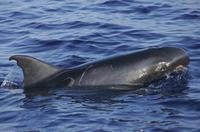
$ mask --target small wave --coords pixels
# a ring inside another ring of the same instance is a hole
[[[122,0],[108,0],[104,2],[98,5],[101,6],[106,6],[111,7],[124,6],[129,6],[129,4]]]
[[[157,33],[151,32],[147,30],[129,30],[131,31],[126,31],[123,33],[131,37],[136,38],[141,38],[150,40],[152,39],[156,39],[160,38],[158,39],[166,37],[165,35]]]
[[[146,14],[150,13],[157,8],[154,6],[146,6],[148,7],[142,6],[138,6],[140,7],[135,8],[135,12],[142,13],[142,14]]]
[[[95,27],[100,25],[100,23],[98,22],[93,22],[95,23],[90,22],[78,21],[73,21],[71,22],[67,22],[69,23],[67,24],[71,26],[68,28],[73,28],[71,29],[76,28],[87,27],[91,27],[95,28]]]
[[[175,99],[177,100],[171,99],[173,100],[169,99],[168,100],[160,102],[159,104],[161,104],[169,107],[169,106],[173,107],[171,106],[175,106],[182,109],[191,110],[191,109],[197,111],[199,111],[200,109],[200,101],[193,99]]]
[[[14,11],[16,12],[12,12],[10,15],[10,17],[14,18],[23,19],[32,19],[39,18],[39,16],[33,13],[24,12],[20,11]]]
[[[115,24],[109,23],[101,23],[101,25],[97,28],[101,29],[114,30],[126,30],[131,28],[131,27],[124,25]]]
[[[37,43],[41,45],[40,46],[46,47],[51,46],[57,46],[62,44],[66,42],[63,40],[53,39],[49,39],[51,40],[36,40]]]
[[[120,51],[123,52],[130,51],[130,46],[126,45],[119,45],[121,46],[117,46],[114,50],[120,52]]]
[[[20,53],[29,53],[27,54],[33,53],[45,51],[54,51],[54,50],[59,48],[59,46],[62,46],[65,42],[66,44],[66,41],[57,39],[42,40],[37,38],[31,38],[29,39],[23,39],[23,40],[18,42],[18,44],[15,44],[16,48]]]
[[[77,40],[72,40],[68,41],[69,44],[68,45],[64,45],[65,49],[69,50],[70,51],[76,51],[85,53],[89,54],[90,53],[95,53],[95,54],[99,53],[99,55],[105,53],[106,50],[110,50],[103,47],[97,45],[100,44],[100,45],[103,43],[96,41],[85,40],[79,39],[75,39]]]
[[[175,18],[175,20],[178,19],[187,19],[185,20],[190,19],[200,19],[200,15],[194,14],[184,14],[180,16]]]
[[[200,18],[200,11],[191,11],[193,12],[183,14],[179,16],[174,18],[174,20],[199,20]]]
[[[48,30],[55,29],[68,28],[69,28],[69,25],[66,23],[61,23],[63,24],[57,23],[54,24],[50,23],[36,22],[31,22],[22,26],[35,29]]]
[[[60,65],[60,66],[68,68],[80,65],[84,63],[86,63],[93,60],[92,58],[87,57],[83,57],[76,55],[68,55],[67,57],[63,57],[63,59],[59,61],[62,61],[59,63],[64,65]],[[67,61],[67,65],[66,63]]]
[[[122,10],[117,11],[120,13],[120,12],[123,13],[133,13],[133,12],[135,13],[142,14],[146,15],[151,13],[154,12],[161,12],[161,11],[165,12],[165,10],[169,10],[167,9],[171,8],[171,6],[167,4],[162,4],[148,5],[140,4],[142,5],[138,5],[130,6],[129,8]]]
[[[200,41],[200,37],[188,36],[183,36],[178,38],[181,39],[177,42],[182,44],[186,46],[184,47],[188,47],[188,49],[195,49],[200,47],[199,43]]]
[[[80,21],[69,21],[71,22],[58,23],[60,22],[56,23],[52,23],[36,22],[31,22],[27,24],[25,24],[22,26],[35,29],[47,30],[51,30],[66,29],[82,28],[85,27],[93,27],[93,28],[99,25],[99,23],[92,23]]]

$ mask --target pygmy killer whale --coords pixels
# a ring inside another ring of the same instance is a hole
[[[160,48],[152,48],[136,52],[132,52],[116,56],[109,57],[104,59],[84,64],[67,69],[62,69],[32,57],[24,55],[15,55],[10,57],[9,60],[16,60],[18,66],[22,68],[23,73],[24,77],[23,84],[24,88],[46,87],[57,86],[63,85],[68,87],[89,86],[126,86],[131,87],[140,86],[151,83],[153,81],[162,77],[166,74],[172,73],[176,68],[181,67],[186,67],[189,63],[189,58],[185,51],[179,48],[173,47],[162,47]]]

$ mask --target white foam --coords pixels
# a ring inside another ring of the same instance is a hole
[[[10,88],[17,88],[22,87],[23,75],[23,73],[20,68],[16,65],[14,65],[9,72],[5,77],[4,81],[2,82],[1,87]]]

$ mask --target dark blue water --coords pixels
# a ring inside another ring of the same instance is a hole
[[[112,131],[136,132],[151,131],[186,131],[195,132],[200,131],[200,72],[199,68],[200,62],[200,0],[156,0],[152,1],[144,0],[98,0],[94,1],[78,0],[69,1],[65,0],[8,0],[4,1],[0,1],[0,84],[12,70],[14,63],[7,60],[10,56],[16,54],[26,54],[65,68],[74,66],[112,55],[116,55],[124,52],[153,47],[170,46],[175,46],[185,49],[189,55],[191,61],[188,70],[191,77],[184,79],[185,75],[179,78],[179,75],[162,81],[155,85],[135,91],[89,90],[57,89],[42,93],[33,95],[28,95],[24,93],[22,88],[0,88],[0,131],[81,131],[93,131],[97,132]]]

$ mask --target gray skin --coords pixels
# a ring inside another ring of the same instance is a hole
[[[121,55],[115,56],[110,57],[102,60],[96,61],[78,66],[68,69],[62,69],[32,57],[21,55],[15,55],[10,57],[10,60],[16,60],[18,66],[22,68],[24,76],[23,86],[26,88],[37,87],[43,87],[58,86],[63,85],[68,87],[85,86],[129,86],[133,88],[139,86],[148,84],[153,81],[162,77],[166,74],[170,74],[178,67],[186,67],[189,63],[189,57],[182,49],[173,47],[164,47],[162,48],[153,48],[137,52],[133,52]]]

